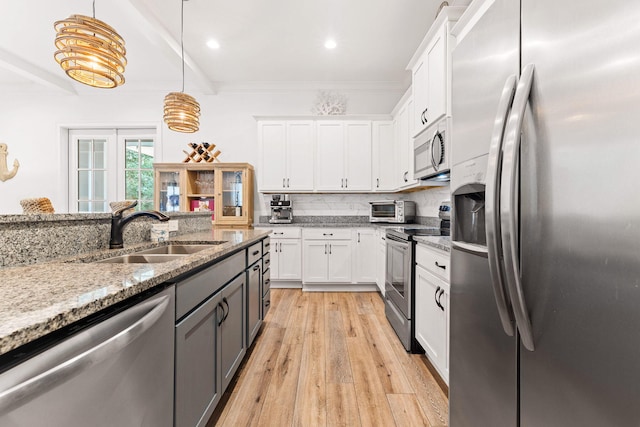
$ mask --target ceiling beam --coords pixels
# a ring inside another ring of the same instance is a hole
[[[72,94],[77,94],[77,92],[69,79],[50,72],[28,62],[12,53],[0,48],[0,68],[14,72],[18,75],[23,77],[36,83],[45,85],[52,88],[62,90]]]
[[[172,59],[176,56],[181,59],[181,48],[180,41],[175,39],[171,34],[156,17],[143,0],[129,0],[124,2],[129,4],[129,12],[124,14],[133,21],[143,35],[160,48],[163,53]],[[194,59],[185,52],[184,57],[185,64],[195,76],[196,82],[198,87],[203,93],[211,95],[217,93],[217,86],[203,71]]]

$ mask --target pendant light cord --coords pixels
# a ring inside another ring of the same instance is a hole
[[[93,17],[95,20],[95,0],[93,0]]]
[[[181,48],[182,70],[182,91],[184,94],[184,76],[185,72],[184,61],[184,45],[183,41],[184,23],[184,0],[181,0],[181,34],[180,32],[181,38]]]

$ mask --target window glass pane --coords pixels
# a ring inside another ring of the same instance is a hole
[[[85,169],[90,168],[91,162],[91,155],[92,147],[91,140],[80,139],[77,143],[78,143],[78,168]]]
[[[78,202],[78,212],[90,212],[89,205],[90,207],[90,202],[82,201],[80,202]]]
[[[141,154],[140,163],[140,167],[146,169],[152,169],[153,167],[154,155],[153,140],[140,140],[140,150]]]
[[[143,200],[139,205],[141,208],[141,210],[154,210],[153,201],[147,200]]]
[[[137,140],[126,140],[125,145],[125,169],[135,169],[139,167],[139,148]]]
[[[89,171],[78,171],[78,200],[87,200],[90,198],[89,193],[90,186],[91,172]]]
[[[93,187],[94,191],[92,199],[96,200],[106,200],[106,171],[94,171],[94,183]]]
[[[142,170],[140,173],[141,182],[140,195],[140,199],[152,200],[153,198],[154,178],[154,174],[152,170]]]
[[[108,210],[106,201],[97,201],[92,203],[92,212],[106,212],[110,211],[110,207]]]
[[[139,199],[139,172],[136,170],[126,170],[125,173],[125,198],[129,200],[135,200]]]
[[[94,158],[94,169],[102,169],[106,167],[106,140],[93,140]]]

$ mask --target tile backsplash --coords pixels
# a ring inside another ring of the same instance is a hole
[[[448,186],[438,187],[410,193],[378,193],[356,194],[290,194],[289,197],[292,202],[294,217],[305,216],[369,216],[369,202],[381,200],[411,200],[416,202],[417,216],[426,217],[437,217],[439,204],[444,200],[450,200],[450,190]],[[261,216],[270,215],[270,208],[271,194],[259,194],[262,200],[260,214]]]

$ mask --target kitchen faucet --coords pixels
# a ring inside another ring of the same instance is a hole
[[[135,212],[123,218],[123,212],[134,207],[139,203],[136,199],[132,204],[119,209],[113,212],[111,219],[111,233],[109,245],[110,249],[116,249],[123,248],[123,229],[128,223],[137,218],[144,216],[154,218],[160,221],[169,221],[169,217],[157,211],[141,211]]]

